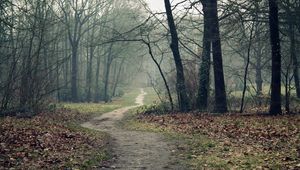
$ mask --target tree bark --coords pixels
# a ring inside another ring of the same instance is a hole
[[[269,0],[269,17],[270,35],[270,39],[272,51],[272,70],[271,91],[271,98],[269,114],[274,115],[280,114],[282,113],[281,104],[281,58],[280,45],[279,30],[278,11],[278,7],[277,0]]]
[[[92,82],[93,72],[93,66],[92,62],[93,64],[94,54],[94,49],[96,48],[92,47],[89,47],[89,58],[88,62],[87,75],[87,80],[86,84],[87,88],[86,86],[87,96],[86,101],[89,102],[91,102],[91,91],[93,80]]]
[[[78,74],[78,55],[77,57],[78,49],[78,44],[76,41],[75,44],[72,45],[72,64],[71,69],[72,67],[71,76],[71,93],[72,101],[74,102],[78,102],[78,84],[77,80]]]
[[[89,51],[88,49],[89,56],[87,70],[87,82],[86,80],[87,88],[86,86],[87,96],[86,101],[89,102],[91,102],[92,95],[91,93],[93,81],[92,82],[93,72],[93,62],[95,49],[94,42],[95,31],[95,27],[94,25],[92,29],[88,31],[88,35],[90,38],[88,43],[90,44],[90,47],[88,47]]]
[[[100,100],[100,87],[99,83],[100,73],[100,68],[101,56],[100,51],[98,48],[98,52],[97,56],[98,55],[97,59],[96,70],[96,75],[95,75],[96,77],[95,82],[96,80],[95,91],[95,97],[94,102],[99,102]]]
[[[255,75],[256,87],[257,91],[256,93],[258,100],[258,105],[261,106],[262,104],[263,87],[262,71],[261,66],[261,64],[260,55],[259,58],[257,61],[257,65],[255,69],[255,73],[256,71]]]
[[[223,68],[222,53],[220,35],[218,19],[217,2],[217,0],[211,0],[210,2],[212,6],[212,39],[213,59],[214,76],[215,82],[215,103],[214,112],[219,113],[224,113],[228,111],[227,106],[226,91],[225,86],[224,73]]]
[[[294,82],[296,90],[296,94],[299,99],[300,97],[300,89],[299,74],[298,65],[298,61],[296,53],[296,48],[295,31],[294,25],[291,20],[289,24],[289,30],[290,36],[289,34],[290,42],[290,52],[291,58],[293,62],[293,66]]]
[[[175,63],[177,76],[176,78],[177,80],[176,84],[176,88],[178,99],[179,108],[181,112],[189,111],[189,101],[187,95],[185,81],[183,67],[181,58],[179,50],[179,46],[178,42],[179,40],[177,31],[172,12],[171,5],[169,0],[164,0],[168,23],[171,35],[171,42],[170,46],[172,51]]]
[[[113,88],[112,96],[115,96],[116,92],[119,82],[121,74],[122,68],[123,70],[123,65],[125,62],[125,57],[123,57],[118,69],[119,70],[115,73],[116,75]],[[117,69],[117,64],[116,67]]]
[[[199,84],[197,100],[197,105],[199,110],[203,111],[207,110],[208,104],[209,89],[210,75],[211,54],[211,9],[212,9],[209,5],[208,1],[204,0],[201,1],[203,7],[204,19],[204,28],[203,41],[202,60],[201,65],[199,71]]]
[[[104,85],[104,100],[106,103],[110,101],[109,90],[109,82],[110,70],[113,59],[112,52],[113,54],[112,50],[113,44],[112,42],[110,45],[108,54],[106,62],[105,70]]]

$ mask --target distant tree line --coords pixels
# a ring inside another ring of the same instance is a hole
[[[282,113],[282,105],[286,112],[290,112],[291,106],[296,107],[300,97],[299,68],[300,2],[296,0],[269,0],[257,1],[237,0],[219,0],[181,1],[176,4],[165,0],[165,12],[153,12],[143,0],[23,0],[19,1],[3,0],[0,5],[0,96],[1,104],[0,113],[4,115],[15,110],[24,110],[37,111],[52,102],[60,101],[77,102],[109,102],[115,96],[122,95],[123,89],[131,84],[138,74],[142,77],[148,76],[148,84],[154,87],[161,100],[166,100],[171,109],[177,109],[183,112],[194,110],[209,112],[224,113],[230,110],[236,110],[240,112],[253,107],[269,107],[269,113],[273,115]]]
[[[138,4],[131,1],[99,0],[23,0],[19,1],[5,0],[0,3],[0,54],[1,59],[0,66],[0,113],[3,115],[11,112],[24,111],[37,111],[54,100],[76,102],[97,102],[102,101],[109,102],[111,98],[122,94],[122,88],[128,83],[130,83],[133,76],[137,71],[141,64],[143,55],[139,44],[134,44],[126,42],[116,42],[111,39],[121,32],[132,28],[143,20],[143,15]],[[126,34],[129,37],[134,35]],[[136,64],[132,66],[134,60]]]

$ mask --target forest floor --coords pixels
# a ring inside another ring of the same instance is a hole
[[[86,103],[81,104],[63,103],[63,107],[52,112],[42,113],[32,118],[23,119],[10,117],[0,118],[0,169],[136,169],[248,169],[300,169],[300,115],[265,116],[261,115],[239,115],[235,114],[219,115],[192,113],[176,113],[159,115],[151,114],[142,114],[149,106],[138,107],[144,104],[149,105],[157,98],[153,91],[146,89],[143,91],[134,91],[126,94],[120,99],[116,100],[109,104],[99,103],[100,104]]]
[[[115,99],[112,103],[60,103],[51,111],[47,111],[39,114],[31,118],[24,118],[8,117],[0,118],[0,169],[94,169],[98,167],[110,158],[110,141],[112,140],[108,134],[104,132],[96,131],[81,127],[80,124],[89,120],[92,118],[122,107],[133,105],[136,97],[140,91],[134,91],[125,94],[122,98]]]
[[[162,134],[150,132],[132,131],[121,127],[117,125],[128,111],[135,108],[143,105],[143,101],[146,94],[143,89],[137,97],[135,103],[138,105],[125,107],[104,114],[89,121],[83,124],[81,126],[95,130],[103,131],[109,134],[113,139],[112,150],[114,155],[112,160],[107,165],[103,165],[102,169],[122,169],[126,170],[143,169],[154,169],[158,170],[167,169],[179,169],[181,170],[185,168],[179,164],[172,153],[176,152],[175,151],[175,147],[166,141]]]
[[[224,115],[220,116],[208,115],[200,115],[196,113],[174,113],[165,115],[153,115],[133,114],[126,124],[127,128],[134,130],[157,132],[164,134],[172,141],[177,141],[176,154],[182,158],[178,158],[186,163],[190,169],[287,169],[300,170],[300,115],[288,115],[273,117],[257,115]]]
[[[109,137],[106,133],[88,130],[77,125],[78,122],[87,121],[91,117],[87,114],[80,114],[79,112],[66,109],[59,109],[54,112],[48,112],[42,113],[32,118],[20,118],[10,117],[0,118],[0,169],[57,169],[80,168],[89,169],[96,166],[101,162],[108,159],[107,142],[109,141]]]

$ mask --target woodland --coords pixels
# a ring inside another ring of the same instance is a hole
[[[108,0],[0,0],[0,169],[90,169],[105,168],[110,169],[130,167],[126,163],[121,167],[118,162],[120,158],[116,148],[123,147],[122,154],[127,154],[122,136],[136,132],[143,131],[169,136],[165,143],[175,159],[181,164],[179,169],[300,169],[300,84],[299,80],[300,58],[300,0]],[[150,7],[149,1],[162,1],[164,10],[160,11]],[[107,130],[105,126],[108,121],[115,123],[108,125],[121,130]],[[120,115],[120,119],[111,117],[110,113],[115,112]],[[83,122],[90,122],[93,126],[84,127]],[[159,165],[149,163],[149,167]],[[177,168],[172,166],[168,164],[169,169]],[[160,160],[172,160],[167,157]]]

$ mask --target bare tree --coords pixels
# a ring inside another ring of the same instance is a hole
[[[212,42],[213,58],[213,62],[215,85],[215,106],[214,111],[218,113],[224,113],[228,111],[227,106],[227,102],[225,84],[224,77],[223,64],[222,53],[220,36],[218,15],[217,0],[213,0],[211,1],[210,2],[210,8],[212,8],[211,12],[212,22],[212,27],[211,25],[212,31]]]
[[[172,38],[170,46],[173,53],[173,55],[175,63],[177,76],[176,77],[177,81],[176,83],[176,87],[178,99],[179,109],[184,112],[189,110],[189,99],[188,99],[186,90],[184,74],[183,69],[183,67],[179,50],[179,46],[178,41],[179,41],[177,32],[176,27],[173,16],[170,2],[169,0],[165,0],[165,7],[168,21],[169,29],[171,34],[171,38]]]
[[[270,34],[270,39],[272,50],[272,71],[271,92],[271,100],[269,113],[272,115],[282,114],[281,103],[281,57],[279,31],[278,9],[278,7],[277,0],[269,0],[269,14]]]
[[[104,2],[100,1],[86,1],[88,0],[81,1],[77,0],[73,1],[67,0],[69,1],[60,1],[59,4],[64,16],[64,22],[66,26],[69,41],[71,46],[72,56],[72,62],[71,66],[72,70],[71,77],[71,93],[72,97],[71,97],[73,102],[78,102],[78,51],[80,43],[82,36],[92,27],[84,27],[92,16],[96,14],[98,12],[100,4]]]
[[[201,1],[203,8],[204,25],[203,38],[203,42],[202,59],[200,68],[199,73],[199,86],[197,100],[198,108],[201,110],[207,110],[208,104],[209,89],[210,75],[211,55],[211,45],[212,39],[211,34],[211,23],[212,23],[211,19],[212,19],[211,15],[211,11],[212,9],[210,5],[209,7],[209,1],[205,0]]]

